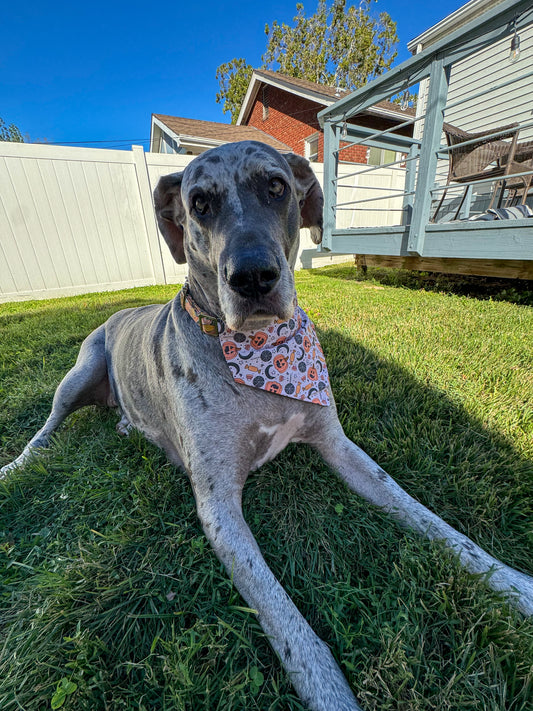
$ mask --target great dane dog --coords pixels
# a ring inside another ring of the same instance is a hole
[[[84,340],[76,363],[57,388],[50,417],[16,460],[0,470],[3,477],[46,445],[59,424],[75,409],[91,404],[117,405],[123,418],[117,427],[124,432],[133,426],[165,451],[172,463],[186,469],[194,491],[198,515],[206,535],[249,607],[254,611],[306,708],[316,711],[352,711],[361,708],[325,643],[318,638],[268,567],[242,514],[241,494],[249,473],[276,456],[290,442],[304,442],[314,447],[352,490],[426,537],[444,541],[470,572],[488,573],[487,583],[514,601],[525,614],[533,614],[533,579],[499,562],[407,494],[387,473],[343,434],[327,379],[322,376],[325,368],[316,336],[295,303],[294,270],[301,226],[310,228],[314,243],[322,241],[322,191],[306,159],[295,155],[284,155],[258,142],[242,142],[213,148],[194,159],[183,172],[161,178],[154,193],[158,224],[176,262],[189,264],[188,286],[170,303],[125,310],[117,313]],[[309,366],[308,354],[316,358]]]

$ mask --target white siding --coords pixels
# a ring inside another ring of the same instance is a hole
[[[533,77],[519,78],[532,72],[533,66],[533,23],[520,32],[520,59],[512,65],[509,60],[511,33],[496,43],[453,65],[450,77],[448,100],[448,106],[461,99],[466,100],[462,104],[446,111],[445,120],[468,131],[476,131],[495,128],[512,123],[533,123]],[[518,141],[533,140],[533,126],[521,130]],[[492,88],[503,83],[508,83],[505,87],[498,89]],[[469,97],[480,94],[484,94],[471,99]]]
[[[520,31],[520,59],[514,64],[509,61],[512,33],[506,33],[502,39],[453,65],[451,69],[445,121],[466,131],[473,132],[499,128],[515,122],[525,126],[520,129],[518,142],[533,140],[533,76],[527,76],[533,69],[533,23]],[[421,81],[417,111],[418,115],[423,115],[426,109],[429,81]],[[440,159],[437,171],[437,183],[445,184],[448,168],[448,160]],[[423,130],[423,120],[417,123],[415,136],[420,137]],[[486,186],[479,191],[488,191],[491,186]],[[442,144],[446,142],[443,134]],[[508,84],[499,88],[500,84]]]

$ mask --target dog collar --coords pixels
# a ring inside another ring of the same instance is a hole
[[[325,358],[312,322],[304,311],[295,303],[295,309],[292,317],[286,321],[275,319],[263,329],[251,332],[233,331],[216,318],[202,311],[189,294],[187,283],[179,294],[182,307],[208,336],[218,336],[222,347],[222,352],[235,382],[287,397],[329,407],[330,402],[328,393],[329,379]]]
[[[180,302],[182,307],[199,326],[202,331],[203,332],[210,336],[216,337],[219,333],[219,322],[217,318],[213,317],[201,310],[199,306],[194,301],[190,295],[188,284],[185,283],[180,293]]]

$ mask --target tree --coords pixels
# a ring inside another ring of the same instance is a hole
[[[25,141],[18,127],[13,124],[7,126],[2,118],[0,118],[0,141],[15,142],[21,143]]]
[[[378,0],[362,0],[358,6],[347,5],[347,0],[334,0],[330,6],[327,0],[319,0],[316,12],[307,18],[303,4],[296,4],[297,13],[291,25],[274,21],[271,26],[266,25],[267,47],[262,59],[262,68],[275,70],[290,76],[307,79],[320,84],[337,86],[348,90],[358,88],[390,68],[396,56],[395,47],[397,43],[396,24],[385,11],[376,16],[371,13],[371,6]],[[252,72],[252,66],[241,58],[219,66],[216,76],[221,88],[216,98],[218,103],[224,103],[223,110],[231,113],[232,122],[236,122]]]
[[[234,58],[232,61],[221,65],[217,68],[216,78],[220,86],[220,91],[216,96],[217,103],[224,102],[223,113],[230,112],[232,117],[232,123],[236,123],[247,89],[248,85],[252,75],[253,67],[243,59]]]
[[[332,73],[328,71],[330,35],[332,25],[328,27],[329,11],[325,0],[319,0],[316,13],[308,18],[305,15],[304,5],[300,3],[296,4],[297,14],[293,20],[294,26],[280,24],[275,20],[270,28],[267,24],[264,31],[268,38],[266,51],[262,58],[264,68],[271,69],[275,68],[282,73],[297,78],[303,78],[321,84],[329,83],[332,79]],[[338,5],[345,5],[346,0],[335,0],[330,13],[335,13]]]

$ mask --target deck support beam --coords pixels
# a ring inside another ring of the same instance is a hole
[[[521,260],[507,260],[437,258],[374,255],[362,255],[355,255],[356,267],[364,269],[368,267],[381,267],[452,274],[533,280],[533,261]]]
[[[444,119],[444,111],[446,104],[450,71],[449,67],[445,67],[443,59],[436,59],[432,65],[427,102],[427,108],[418,169],[418,176],[408,243],[408,251],[419,255],[423,254],[425,238],[425,230],[430,218],[432,197],[431,192],[434,186],[435,178]]]

